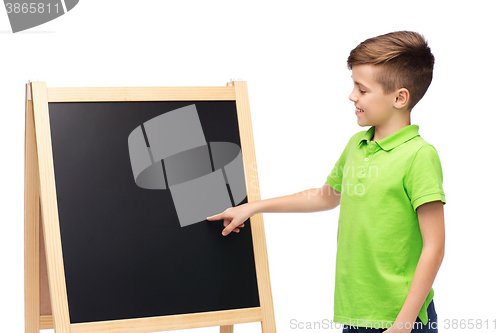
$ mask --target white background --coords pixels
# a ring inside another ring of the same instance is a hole
[[[498,167],[499,77],[498,34],[500,30],[495,1],[473,1],[464,6],[451,1],[394,2],[390,1],[117,1],[82,0],[75,8],[60,18],[24,32],[12,34],[5,10],[0,9],[0,81],[1,143],[0,308],[1,332],[24,332],[23,200],[24,184],[24,85],[29,80],[45,81],[49,87],[134,86],[223,86],[232,78],[242,78],[248,85],[258,171],[262,199],[286,195],[323,185],[349,138],[362,128],[357,125],[353,103],[347,99],[353,84],[345,62],[350,50],[365,39],[396,30],[413,30],[424,34],[436,58],[433,82],[425,96],[412,111],[412,124],[420,125],[420,135],[437,148],[444,172],[446,239],[446,256],[434,284],[436,308],[443,332],[446,319],[483,319],[483,327],[475,332],[493,332],[492,321],[500,328],[500,317],[498,277],[499,265]],[[278,332],[301,331],[291,329],[290,321],[315,322],[331,319],[333,315],[334,272],[338,208],[332,211],[307,214],[264,214],[276,324]],[[260,323],[235,325],[235,332],[259,332]],[[202,332],[219,332],[213,327],[191,331]],[[490,320],[490,329],[486,330],[484,320]],[[340,332],[336,329],[322,329],[317,331]]]

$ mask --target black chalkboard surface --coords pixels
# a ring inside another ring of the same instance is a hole
[[[145,163],[153,164],[153,135],[148,133],[148,121],[178,110],[195,107],[206,145],[190,151],[208,155],[212,173],[218,170],[215,143],[231,143],[233,147],[241,147],[235,101],[133,101],[129,102],[67,102],[49,103],[49,112],[53,159],[63,258],[70,319],[70,324],[257,307],[260,305],[250,227],[242,228],[239,234],[221,235],[222,221],[212,222],[191,216],[189,222],[181,222],[180,207],[174,199],[173,178],[169,179],[169,170],[177,166],[166,158],[156,163],[157,172],[145,178],[139,175],[146,151],[150,153],[151,161]],[[185,163],[177,167],[191,175],[201,176],[208,174],[189,153],[177,151],[175,156]],[[187,214],[203,204],[196,187],[183,192],[183,211]],[[135,153],[133,132],[139,136],[143,133],[147,148],[142,147],[142,157]],[[237,200],[234,188],[226,184],[232,206],[247,203],[246,194]],[[174,147],[182,146],[186,142],[181,125],[178,140],[174,131],[168,137]],[[178,177],[174,184],[185,184],[186,180]],[[216,209],[206,213],[205,217],[221,212]],[[226,171],[223,175],[227,182],[232,176]]]

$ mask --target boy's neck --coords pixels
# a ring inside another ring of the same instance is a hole
[[[389,123],[385,124],[377,125],[375,127],[374,135],[371,141],[376,141],[381,140],[396,132],[405,127],[411,125],[411,121],[403,121],[405,122]]]

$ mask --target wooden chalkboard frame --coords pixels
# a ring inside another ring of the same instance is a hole
[[[262,213],[251,217],[251,228],[260,303],[259,307],[178,315],[70,324],[61,242],[50,129],[48,103],[67,102],[146,101],[205,101],[228,100],[236,102],[242,154],[247,188],[248,202],[260,200],[260,195],[247,86],[246,81],[230,81],[225,86],[215,87],[135,87],[47,88],[46,82],[30,82],[26,86],[25,165],[25,333],[39,333],[41,329],[55,329],[55,333],[106,332],[117,332],[142,333],[214,326],[220,326],[223,333],[233,332],[233,325],[238,323],[261,322],[262,332],[269,333],[276,332]],[[252,190],[248,191],[251,183]]]

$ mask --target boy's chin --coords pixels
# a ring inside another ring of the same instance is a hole
[[[358,119],[357,120],[357,124],[361,127],[372,126],[372,125],[365,121]]]

